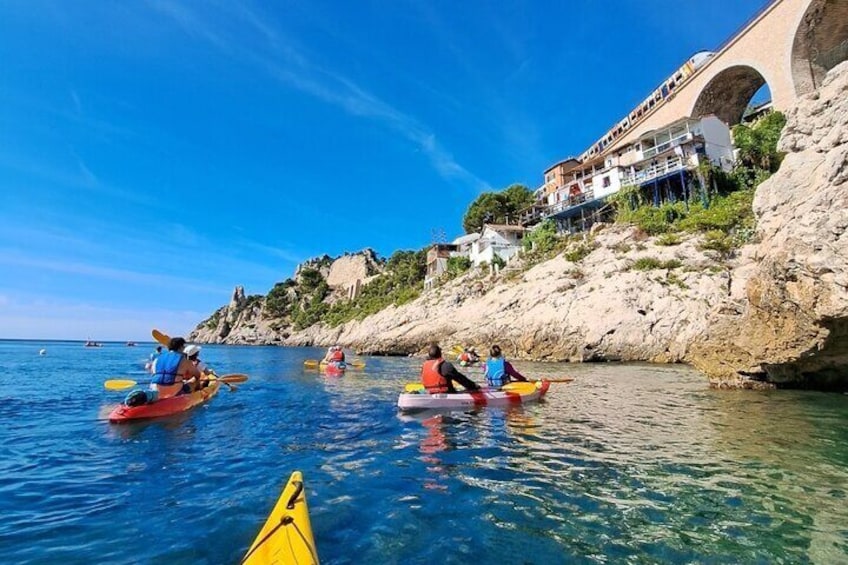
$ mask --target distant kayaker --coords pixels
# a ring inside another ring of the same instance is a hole
[[[489,357],[486,362],[485,367],[485,377],[489,386],[495,388],[500,388],[512,380],[521,381],[528,381],[528,379],[519,373],[503,355],[499,345],[493,345],[490,350]]]
[[[462,353],[459,355],[458,360],[462,366],[471,365],[479,361],[479,357],[473,347],[465,347]]]
[[[160,399],[174,396],[183,392],[190,392],[192,379],[198,380],[201,376],[200,372],[194,364],[190,362],[184,351],[187,342],[181,337],[173,337],[168,344],[168,351],[162,353],[154,362],[153,377],[150,389],[156,390]]]
[[[345,355],[341,347],[337,345],[332,345],[328,350],[322,362],[327,364],[332,363],[345,363]]]
[[[442,356],[441,348],[437,344],[432,344],[428,350],[428,357],[422,366],[421,375],[421,381],[427,391],[432,394],[437,393],[453,393],[457,392],[453,383],[457,382],[467,390],[479,390],[479,386],[457,370],[450,362],[445,360]]]

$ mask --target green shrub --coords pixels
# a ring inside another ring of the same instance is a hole
[[[581,243],[566,251],[564,254],[565,259],[571,262],[579,262],[590,254],[595,248],[595,246],[589,243]]]
[[[554,249],[557,245],[557,243],[560,238],[557,233],[555,223],[548,218],[525,236],[523,242],[523,246],[525,250],[532,250],[536,252],[544,254]]]
[[[662,246],[673,246],[681,244],[681,239],[679,235],[674,233],[666,233],[659,236],[656,241],[656,244]]]
[[[703,250],[712,250],[717,251],[724,255],[729,254],[736,246],[732,238],[726,233],[720,230],[710,230],[704,234],[704,239],[698,247]]]
[[[682,262],[678,260],[674,259],[663,261],[653,257],[643,257],[638,259],[631,265],[631,269],[639,271],[646,271],[658,269],[674,269],[682,266]]]

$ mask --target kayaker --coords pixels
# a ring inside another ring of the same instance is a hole
[[[465,347],[462,353],[460,354],[458,359],[461,365],[464,366],[470,365],[479,362],[479,357],[474,349],[470,347]]]
[[[154,374],[150,387],[157,392],[160,399],[171,397],[184,392],[190,392],[192,379],[197,380],[202,376],[196,366],[190,362],[184,352],[186,343],[183,337],[173,337],[168,344],[168,351],[162,353],[156,360],[154,364]]]
[[[479,386],[457,370],[449,361],[445,360],[442,356],[441,348],[437,344],[432,344],[428,350],[428,358],[423,364],[421,372],[421,381],[427,391],[431,393],[453,393],[457,392],[453,385],[454,381],[458,383],[467,390],[480,390]]]
[[[184,352],[189,361],[196,367],[201,375],[202,380],[198,381],[197,380],[198,386],[194,387],[196,391],[205,386],[208,386],[208,378],[206,378],[208,374],[214,374],[203,361],[199,360],[199,354],[202,346],[190,344],[185,347]]]
[[[341,347],[337,345],[332,345],[328,350],[322,362],[327,364],[332,363],[345,363],[345,355]]]
[[[145,365],[145,370],[151,373],[154,373],[155,363],[156,359],[161,355],[162,351],[162,346],[160,345],[156,347],[156,350],[149,355],[149,358]]]
[[[500,388],[512,380],[521,381],[528,381],[528,379],[515,370],[511,363],[505,359],[499,345],[493,345],[490,350],[488,358],[485,365],[485,376],[489,386],[495,388]]]

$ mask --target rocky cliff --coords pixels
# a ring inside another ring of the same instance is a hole
[[[772,383],[821,388],[844,388],[848,377],[848,182],[848,65],[847,61],[832,70],[818,91],[801,99],[788,113],[779,148],[787,153],[779,172],[758,187],[754,203],[761,243],[751,251],[744,297],[711,313],[707,331],[696,340],[690,360],[721,385],[733,385],[750,375]]]
[[[317,324],[298,332],[261,331],[257,322],[249,333],[230,334],[228,342],[260,341],[294,345],[324,345],[340,343],[364,353],[402,354],[419,352],[430,340],[447,345],[499,343],[513,357],[569,361],[618,360],[692,363],[708,374],[714,386],[755,387],[788,384],[794,386],[845,386],[848,361],[848,194],[846,190],[848,142],[848,62],[833,69],[819,91],[800,100],[789,112],[780,147],[788,154],[779,172],[757,189],[754,206],[758,221],[756,243],[743,248],[731,258],[703,249],[701,236],[691,236],[671,247],[630,227],[603,226],[555,258],[525,270],[518,262],[498,274],[475,271],[423,294],[419,299],[400,307],[390,307],[374,315],[333,328]],[[235,299],[220,318],[229,319],[235,310],[248,308]],[[195,339],[216,335],[200,332]]]

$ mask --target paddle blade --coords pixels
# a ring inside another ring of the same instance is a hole
[[[108,390],[124,390],[132,387],[136,385],[137,381],[126,379],[112,379],[108,380],[104,383],[104,387]]]
[[[519,381],[517,382],[512,382],[505,385],[500,389],[505,391],[516,392],[520,394],[527,394],[531,393],[535,391],[537,387],[536,382],[525,382]]]
[[[405,392],[415,392],[421,391],[425,390],[423,384],[419,383],[407,383],[404,388]]]
[[[356,360],[352,361],[347,363],[347,364],[355,368],[359,368],[360,369],[365,368],[366,364],[364,361],[359,360]]]
[[[226,375],[220,376],[217,378],[224,383],[243,383],[248,381],[249,377],[244,374],[230,374]]]
[[[305,367],[313,368],[317,368],[319,366],[320,362],[317,360],[305,360],[303,364],[304,364]]]
[[[163,333],[157,329],[154,329],[151,331],[153,339],[162,345],[167,346],[170,341],[170,337],[166,334]]]

